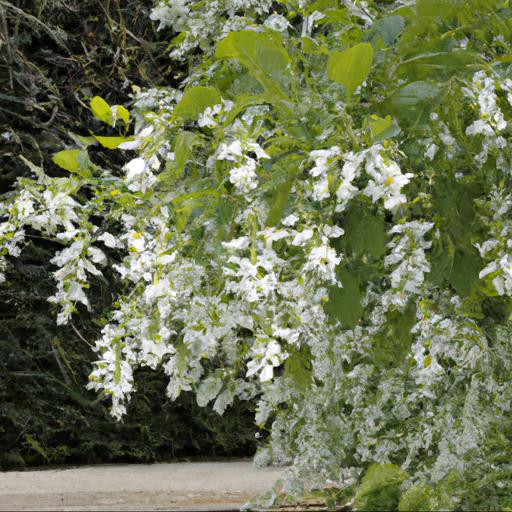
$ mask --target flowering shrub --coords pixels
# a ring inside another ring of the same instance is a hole
[[[259,462],[291,464],[286,480],[270,497],[271,501],[319,487],[334,501],[352,500],[357,509],[499,509],[512,506],[510,449],[512,445],[510,324],[512,279],[509,127],[512,116],[509,2],[420,0],[408,2],[284,1],[279,2],[164,0],[154,8],[152,18],[180,33],[172,42],[172,57],[193,63],[183,91],[170,88],[137,92],[132,112],[94,97],[90,107],[97,118],[120,129],[119,137],[76,137],[78,147],[59,152],[53,160],[71,174],[53,179],[34,166],[35,179],[23,179],[2,206],[0,269],[18,255],[27,236],[35,230],[63,245],[54,258],[57,292],[49,300],[59,306],[57,322],[64,325],[75,311],[88,306],[89,280],[102,278],[102,268],[110,264],[119,274],[119,295],[96,344],[97,354],[89,386],[112,397],[112,415],[120,420],[135,389],[133,370],[138,366],[163,367],[169,378],[167,394],[173,400],[184,390],[195,390],[199,405],[211,404],[221,415],[234,399],[258,399],[256,423],[271,435],[256,457]],[[123,169],[101,169],[87,150],[94,143],[134,153]],[[133,137],[123,134],[131,121],[135,126]]]

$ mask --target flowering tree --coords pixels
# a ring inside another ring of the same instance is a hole
[[[120,419],[135,388],[133,368],[163,365],[169,380],[167,395],[174,400],[182,391],[195,390],[199,405],[211,404],[220,415],[236,399],[257,399],[256,423],[271,434],[256,458],[260,463],[291,463],[288,475],[271,500],[321,487],[331,501],[354,500],[355,509],[413,510],[511,507],[511,388],[512,196],[508,194],[511,164],[512,81],[510,74],[511,11],[506,0],[420,0],[399,2],[199,0],[162,0],[151,17],[180,34],[171,42],[172,58],[191,64],[182,91],[170,88],[137,91],[132,112],[93,97],[92,114],[120,132],[119,137],[75,136],[77,147],[59,152],[53,160],[70,174],[56,179],[28,162],[36,176],[22,180],[1,205],[0,270],[4,272],[34,231],[63,245],[53,259],[57,289],[50,301],[58,306],[57,322],[64,325],[79,308],[89,307],[88,282],[102,278],[102,267],[109,265],[117,272],[119,293],[96,344],[97,355],[89,386],[111,397],[113,417]],[[92,144],[134,153],[123,169],[100,169],[87,151]],[[134,136],[123,135],[131,122]]]

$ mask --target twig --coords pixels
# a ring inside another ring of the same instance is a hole
[[[13,58],[8,28],[6,14],[5,16],[5,11],[2,6],[0,9],[0,16],[2,24],[2,28],[3,34],[7,48],[8,60],[8,64],[9,82],[11,90],[15,89],[14,88],[12,72],[12,68]]]
[[[0,5],[6,8],[11,10],[20,16],[24,17],[29,21],[41,27],[56,43],[67,51],[69,51],[67,46],[60,37],[57,36],[55,31],[50,28],[50,27],[34,16],[15,6],[6,0],[0,0]]]
[[[85,343],[93,350],[94,350],[94,346],[85,339],[71,321],[70,324],[72,328],[79,338]]]

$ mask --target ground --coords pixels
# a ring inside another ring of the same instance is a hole
[[[0,510],[82,510],[86,511],[101,510],[123,511],[132,510],[167,510],[212,511],[237,510],[248,500],[269,489],[283,471],[275,468],[256,469],[251,461],[213,462],[103,465],[40,471],[13,471],[0,473]]]

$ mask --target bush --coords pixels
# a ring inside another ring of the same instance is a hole
[[[508,192],[511,162],[509,141],[512,95],[509,61],[511,28],[508,1],[418,0],[414,2],[286,2],[163,0],[151,16],[179,34],[171,41],[172,56],[190,65],[182,90],[171,86],[139,91],[131,113],[96,96],[90,103],[95,117],[117,131],[116,138],[85,137],[53,157],[70,175],[55,179],[28,162],[36,178],[19,180],[16,192],[4,207],[3,241],[4,265],[17,256],[30,228],[63,245],[53,259],[57,289],[49,300],[58,307],[57,322],[62,326],[91,306],[87,288],[106,275],[116,287],[116,300],[104,316],[89,387],[112,397],[112,416],[122,418],[136,385],[137,367],[162,368],[168,378],[167,395],[174,401],[183,391],[194,391],[199,405],[211,404],[221,414],[236,400],[257,400],[255,422],[271,434],[257,461],[294,464],[274,498],[314,488],[325,489],[330,500],[338,488],[340,499],[356,498],[356,506],[396,506],[427,499],[443,510],[507,507],[511,493],[510,437],[511,301],[510,243],[512,199]],[[123,168],[104,166],[93,154],[97,144],[134,152]]]

